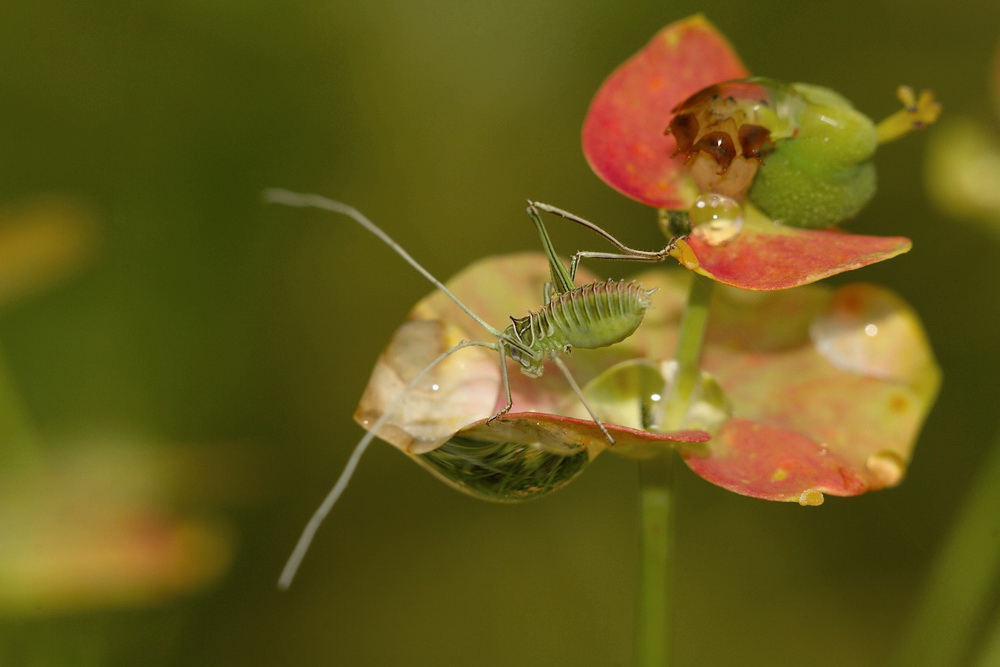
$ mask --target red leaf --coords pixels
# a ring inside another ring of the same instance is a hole
[[[747,220],[739,234],[723,245],[711,245],[695,234],[678,244],[678,260],[688,268],[719,282],[744,289],[755,290],[779,290],[808,284],[836,274],[888,259],[908,251],[911,247],[911,241],[903,237],[884,237],[848,234],[838,229],[814,230],[790,227],[773,223],[751,208],[746,207]]]
[[[710,454],[703,448],[685,447],[683,453],[686,463],[696,474],[713,483],[742,495],[770,500],[799,502],[804,505],[817,505],[823,502],[823,493],[840,496],[860,495],[870,489],[866,478],[859,470],[830,450],[797,433],[746,419],[731,419],[712,440]]]
[[[459,431],[461,435],[530,444],[546,451],[556,451],[569,447],[585,447],[597,453],[607,447],[609,443],[596,423],[592,420],[535,412],[508,413],[509,414],[487,425],[485,420],[478,421]],[[606,428],[615,440],[613,447],[637,446],[671,442],[702,443],[709,441],[710,435],[702,430],[690,429],[659,433],[655,433],[617,424],[607,423]]]
[[[676,146],[673,136],[663,135],[675,106],[697,91],[717,82],[749,76],[748,72],[727,40],[700,14],[665,27],[641,50],[616,70],[603,84],[593,100],[583,127],[583,145],[586,158],[601,179],[624,194],[646,204],[662,208],[685,208],[689,204],[678,191],[684,157],[670,158]]]

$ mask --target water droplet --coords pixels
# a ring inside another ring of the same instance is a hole
[[[822,505],[825,499],[823,493],[815,489],[807,489],[800,494],[798,501],[801,506],[817,506]]]
[[[844,124],[837,119],[821,114],[819,116],[819,121],[824,123],[830,126],[839,128]],[[830,137],[824,137],[825,142]]]
[[[684,428],[692,429],[717,430],[731,415],[731,406],[721,386],[708,374],[702,373],[692,391],[688,401],[674,403],[671,397],[676,383],[677,365],[674,360],[657,364],[643,360],[630,360],[611,367],[585,385],[584,393],[601,418],[607,422],[639,429],[654,431],[668,429],[666,419],[670,420],[669,430]]]
[[[684,411],[680,414],[671,414],[671,428],[701,429],[711,431],[717,429],[731,416],[732,412],[728,397],[713,376],[703,371],[700,375],[696,384],[692,389]],[[676,387],[678,372],[678,363],[674,360],[662,362],[660,367],[668,388],[666,401],[672,401],[669,397]],[[670,413],[672,407],[668,402],[665,406],[665,412]]]
[[[900,454],[890,450],[883,450],[869,456],[866,462],[866,469],[882,486],[894,486],[902,480],[906,470],[906,463]]]
[[[926,342],[918,323],[904,302],[891,293],[869,285],[850,285],[839,289],[810,324],[810,336],[818,352],[838,368],[861,375],[889,380],[909,380],[915,372],[932,363]]]
[[[742,208],[738,202],[730,197],[715,193],[709,193],[698,197],[689,210],[689,219],[692,226],[692,234],[710,246],[721,246],[733,240],[742,231],[743,221]]]
[[[556,454],[528,444],[487,441],[456,435],[436,449],[414,456],[416,460],[454,488],[481,499],[505,502],[517,502],[536,498],[560,489],[581,473],[591,460],[591,454],[585,449],[565,454]]]

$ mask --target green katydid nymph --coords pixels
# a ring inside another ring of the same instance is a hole
[[[477,315],[387,234],[354,207],[316,195],[295,193],[280,189],[267,189],[264,194],[265,201],[299,207],[314,207],[347,216],[375,235],[446,295],[493,337],[494,341],[462,341],[439,355],[412,378],[356,445],[339,479],[308,522],[279,579],[279,587],[285,589],[290,585],[318,527],[344,491],[363,453],[392,414],[433,367],[458,350],[472,346],[487,348],[498,352],[505,405],[487,421],[497,420],[512,408],[512,400],[506,361],[509,356],[528,377],[542,376],[545,361],[551,361],[562,372],[570,386],[609,442],[614,445],[614,440],[591,406],[560,356],[575,348],[592,349],[613,345],[631,336],[642,322],[646,310],[652,306],[651,293],[636,282],[610,279],[577,286],[574,281],[580,259],[595,259],[661,262],[673,251],[676,238],[660,251],[643,251],[628,247],[594,223],[547,204],[528,202],[527,212],[538,229],[551,272],[551,282],[545,286],[543,306],[522,317],[511,317],[512,324],[503,329],[495,328]],[[567,268],[558,257],[540,216],[541,211],[569,220],[597,233],[617,248],[618,252],[577,252]]]

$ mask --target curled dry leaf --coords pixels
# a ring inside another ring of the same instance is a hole
[[[558,370],[551,367],[541,378],[527,378],[511,365],[509,375],[514,411],[490,424],[485,421],[505,404],[496,352],[474,347],[459,350],[427,375],[390,416],[379,435],[413,457],[456,488],[492,500],[517,501],[549,493],[567,483],[609,444]],[[418,303],[379,359],[354,418],[364,426],[379,418],[416,374],[443,351],[462,340],[482,339],[480,328],[445,295],[437,291]],[[550,270],[544,256],[532,253],[486,259],[475,263],[446,283],[448,287],[486,321],[498,324],[539,307]],[[586,383],[605,368],[626,358],[619,345],[595,350],[576,350],[563,358],[578,382]],[[709,435],[699,430],[654,434],[609,422],[605,425],[617,442],[625,446],[639,441],[664,443],[704,441]],[[577,274],[578,285],[597,279],[582,268]]]

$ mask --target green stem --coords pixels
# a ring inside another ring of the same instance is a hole
[[[692,273],[692,279],[687,306],[681,321],[678,341],[674,359],[677,365],[677,374],[673,388],[667,399],[663,429],[668,430],[675,430],[682,427],[690,405],[692,395],[699,384],[701,376],[700,359],[709,312],[709,307],[714,281]]]
[[[996,441],[987,454],[971,489],[941,549],[933,563],[914,617],[903,641],[898,664],[909,666],[946,666],[964,664],[969,656],[974,654],[970,643],[982,627],[991,610],[1000,560],[1000,541],[997,537],[1000,525],[997,509],[1000,505],[1000,441]]]
[[[671,604],[672,596],[672,567],[674,550],[673,476],[674,454],[670,452],[640,462],[640,524],[641,530],[637,661],[639,667],[660,667],[668,665],[672,640]]]
[[[671,602],[673,595],[674,527],[674,482],[675,453],[668,452],[640,462],[640,575],[638,600],[636,664],[642,667],[663,667],[670,664],[670,651],[672,644]],[[687,307],[682,319],[675,357],[677,376],[667,400],[664,420],[661,426],[665,431],[682,428],[693,395],[700,382],[700,359],[708,317],[713,281],[693,275]]]

